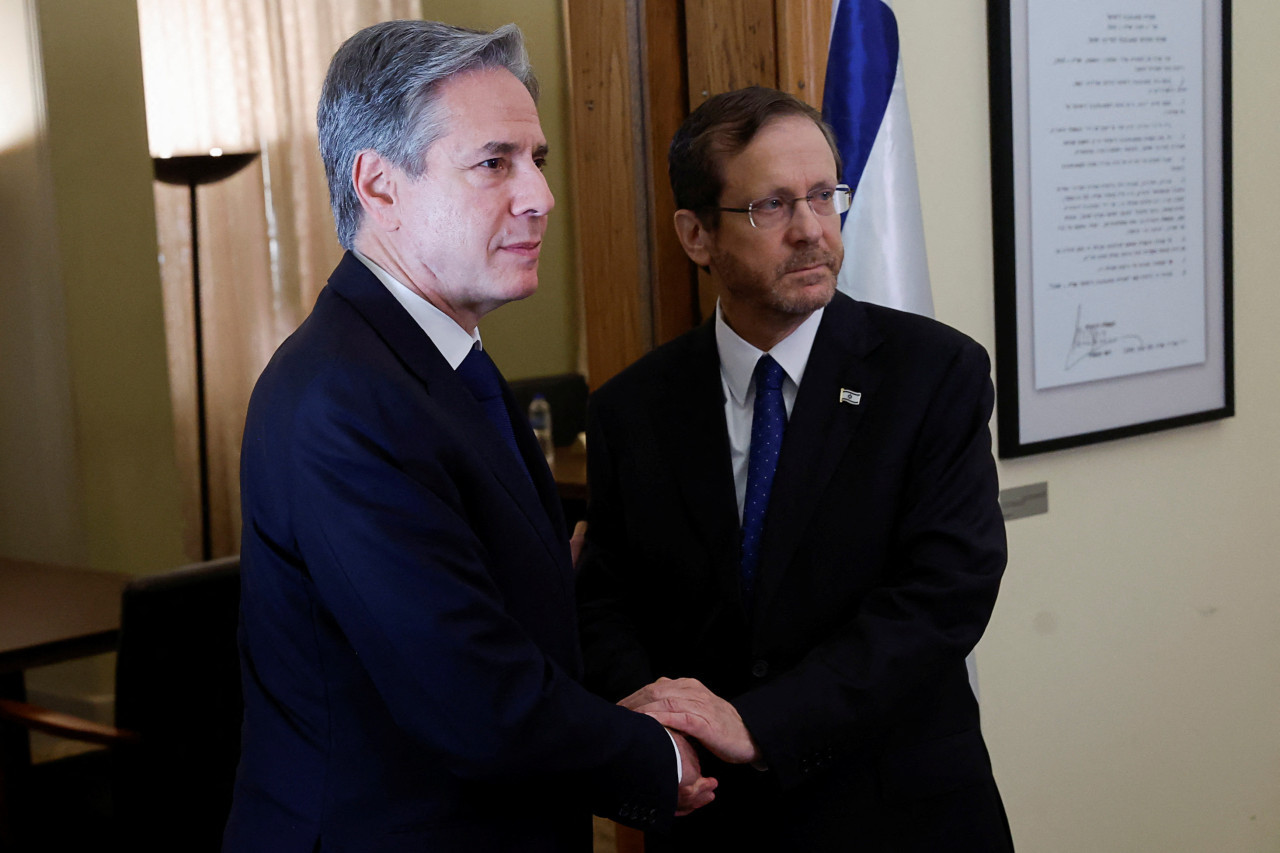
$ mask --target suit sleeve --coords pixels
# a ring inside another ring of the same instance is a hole
[[[778,677],[732,699],[783,787],[795,785],[817,768],[873,741],[932,679],[958,672],[958,664],[979,640],[990,616],[1007,554],[988,424],[994,402],[987,356],[980,346],[967,341],[958,351],[937,384],[910,454],[899,522],[891,536],[890,558],[880,585],[868,592],[843,628],[812,649],[799,663]]]
[[[510,612],[494,577],[493,555],[474,529],[476,514],[503,510],[484,503],[494,492],[478,492],[465,478],[487,476],[473,469],[438,418],[425,417],[411,436],[386,428],[386,412],[404,404],[402,389],[370,386],[368,377],[329,379],[322,391],[305,394],[292,425],[288,468],[299,550],[321,602],[338,625],[400,728],[430,749],[459,777],[481,780],[564,775],[589,792],[596,812],[633,824],[623,814],[647,816],[648,828],[664,828],[674,814],[675,780],[670,739],[655,721],[619,708],[588,693],[537,645]],[[515,507],[509,536],[529,538],[528,571],[545,571],[556,563]]]

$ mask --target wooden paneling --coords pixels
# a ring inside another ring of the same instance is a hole
[[[685,55],[684,3],[680,0],[647,0],[645,7],[646,38],[644,56],[647,125],[645,129],[648,149],[651,211],[649,226],[652,251],[654,345],[664,343],[696,325],[702,317],[696,298],[695,268],[684,253],[673,227],[675,207],[668,176],[667,154],[671,139],[689,111],[688,82]]]
[[[633,94],[639,69],[633,58],[632,47],[635,29],[629,16],[630,4],[611,0],[564,0],[569,60],[570,111],[573,140],[573,213],[578,234],[577,269],[584,302],[588,380],[593,389],[644,353],[649,347],[649,292],[647,278],[647,224],[641,221],[642,172],[638,167]]]
[[[776,86],[777,72],[774,0],[685,0],[690,109],[694,108],[712,95],[751,85]]]
[[[803,100],[821,110],[832,7],[832,0],[777,0],[777,18],[778,88]]]
[[[775,24],[775,0],[685,0],[689,104],[691,111],[712,95],[752,85],[777,86],[777,40]],[[714,309],[716,296],[705,273],[699,272],[697,276],[697,300],[701,316],[709,316]]]

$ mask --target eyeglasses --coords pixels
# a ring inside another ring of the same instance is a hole
[[[818,216],[828,216],[847,212],[851,205],[851,190],[845,183],[833,187],[817,189],[804,196],[788,199],[777,197],[769,197],[753,201],[744,208],[718,207],[723,212],[747,213],[751,226],[761,230],[770,230],[789,223],[794,214],[795,206],[800,200],[808,203],[813,213]]]

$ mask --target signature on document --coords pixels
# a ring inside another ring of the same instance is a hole
[[[1083,318],[1083,304],[1078,305],[1073,338],[1066,357],[1065,370],[1070,370],[1083,361],[1092,358],[1106,358],[1121,352],[1142,348],[1144,344],[1141,336],[1134,334],[1118,334],[1116,321],[1109,320],[1086,323]]]

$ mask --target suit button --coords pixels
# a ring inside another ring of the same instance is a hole
[[[756,661],[752,664],[751,671],[752,676],[756,678],[762,678],[766,677],[769,671],[769,667],[768,662],[762,659]]]

